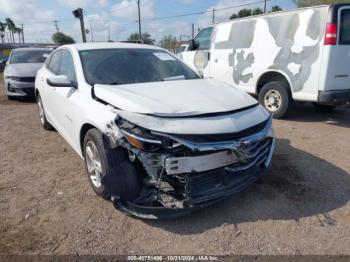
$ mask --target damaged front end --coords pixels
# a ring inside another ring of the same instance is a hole
[[[123,147],[129,156],[128,165],[132,165],[141,185],[138,196],[132,199],[124,199],[118,194],[120,190],[115,187],[116,183],[111,182],[115,174],[111,173],[104,177],[102,182],[112,195],[112,200],[119,209],[138,217],[150,219],[161,219],[182,216],[198,208],[209,205],[233,194],[240,192],[253,183],[263,175],[270,165],[274,147],[274,135],[271,128],[272,116],[253,126],[233,133],[201,134],[190,135],[165,133],[144,128],[139,125],[134,124],[119,115],[114,122],[108,128],[106,133],[114,147]]]

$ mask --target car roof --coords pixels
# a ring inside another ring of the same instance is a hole
[[[131,43],[111,42],[102,42],[100,43],[80,43],[76,44],[66,45],[67,47],[74,48],[79,51],[82,50],[89,50],[104,49],[123,48],[143,49],[156,49],[161,50],[163,49],[153,45],[137,44]]]

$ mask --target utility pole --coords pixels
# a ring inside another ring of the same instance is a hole
[[[140,43],[143,43],[142,37],[141,26],[141,17],[140,4],[140,0],[137,0],[138,8],[138,14],[139,30],[139,39]]]
[[[84,23],[83,10],[82,8],[79,8],[77,9],[72,12],[75,18],[79,18],[80,22],[82,38],[82,39],[85,44],[86,40],[85,27]]]
[[[108,42],[112,41],[110,39],[110,27],[109,20],[107,20],[108,34]]]
[[[264,13],[267,13],[267,0],[265,0],[264,3]]]
[[[56,29],[57,32],[59,32],[59,28],[58,23],[60,21],[55,20],[52,22],[54,22]]]
[[[212,24],[216,23],[215,22],[215,10],[213,7],[212,14]],[[267,0],[265,0],[265,1],[266,1]]]
[[[25,43],[24,38],[24,26],[22,22],[21,24],[21,29],[22,39],[22,43]]]
[[[90,27],[91,41],[92,42],[94,42],[93,37],[92,25],[91,22],[89,23]]]

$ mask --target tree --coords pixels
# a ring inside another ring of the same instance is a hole
[[[254,14],[252,15],[260,15],[264,13],[264,12],[261,8],[257,8],[255,9],[254,9],[252,13]]]
[[[230,17],[230,20],[237,19],[238,17],[238,15],[234,13],[234,15],[233,13]]]
[[[13,43],[15,42],[14,37],[14,31],[16,27],[14,21],[13,23],[12,19],[8,18],[5,18],[6,25],[11,34],[11,42]]]
[[[271,12],[276,12],[284,10],[280,7],[281,6],[274,5],[276,6],[272,6]]]
[[[146,32],[141,35],[141,39],[142,38],[144,44],[154,45],[155,40],[153,39],[151,39],[151,35],[148,33]],[[131,34],[127,40],[131,42],[135,42],[135,43],[139,42],[139,35],[138,33],[134,33],[132,34]]]
[[[159,43],[161,47],[169,50],[173,50],[175,49],[177,44],[177,40],[175,36],[170,35],[166,35],[168,36],[165,36],[161,39]]]
[[[6,28],[6,23],[0,22],[0,35],[2,43],[4,43],[5,32]]]
[[[302,7],[313,6],[327,4],[347,3],[349,3],[349,0],[293,0],[293,1],[298,7]]]
[[[240,18],[245,17],[252,16],[252,12],[253,13],[251,9],[243,9],[238,12],[238,17]]]
[[[52,35],[52,39],[54,43],[62,45],[67,44],[75,43],[75,41],[72,37],[61,32],[57,32]]]
[[[252,9],[243,9],[238,12],[238,14],[232,14],[230,18],[231,20],[233,19],[245,17],[252,16],[254,12],[254,11],[259,12],[260,10],[258,11],[256,10],[260,8],[258,8],[253,11]]]
[[[18,35],[18,43],[21,43],[21,39],[22,29],[17,27],[15,27],[14,32],[15,33],[19,34]]]

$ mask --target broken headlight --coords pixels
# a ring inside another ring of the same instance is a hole
[[[135,125],[129,122],[124,119],[119,119],[117,123],[121,131],[130,144],[139,149],[145,151],[153,151],[162,148],[172,148],[177,143],[168,138],[157,135],[152,133],[152,131],[146,129]]]

